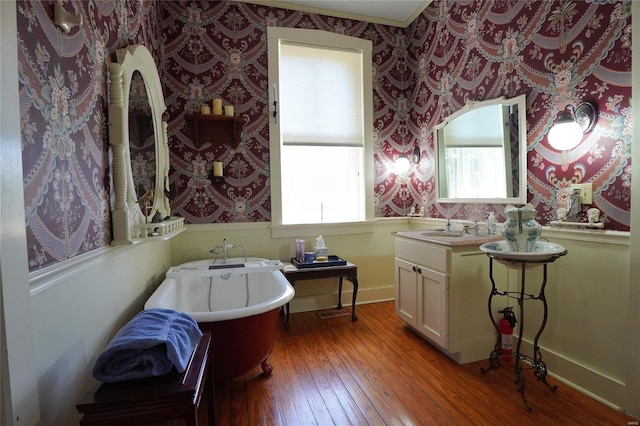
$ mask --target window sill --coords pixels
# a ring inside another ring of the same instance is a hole
[[[344,235],[370,233],[374,232],[376,224],[376,220],[369,220],[371,221],[336,223],[312,224],[280,225],[271,225],[271,230],[272,238],[293,238],[310,235]]]

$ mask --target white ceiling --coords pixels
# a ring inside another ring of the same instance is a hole
[[[240,0],[248,2],[290,9],[324,14],[334,16],[403,27],[408,26],[432,0],[279,0],[275,1],[263,0]]]

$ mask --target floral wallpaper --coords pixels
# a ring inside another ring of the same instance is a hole
[[[412,75],[406,63],[407,50],[405,29],[231,1],[164,1],[165,67],[165,93],[170,116],[169,127],[170,160],[172,167],[170,182],[172,194],[171,203],[175,214],[185,217],[187,223],[271,221],[268,122],[267,26],[274,26],[317,29],[368,39],[373,42],[374,88],[374,116],[376,156],[376,216],[390,216],[406,214],[404,207],[391,201],[396,196],[395,177],[388,168],[410,138],[407,123]],[[235,113],[247,119],[242,142],[235,150],[224,144],[214,146],[211,142],[195,143],[194,129],[186,120],[187,116],[200,110],[201,105],[210,104],[213,98],[221,98],[225,104],[234,105]],[[212,179],[212,161],[222,161],[227,179],[222,181]]]
[[[544,224],[556,219],[557,200],[566,202],[567,188],[576,183],[593,183],[594,206],[583,206],[577,220],[586,222],[586,208],[600,208],[606,229],[630,230],[631,124],[631,18],[629,1],[467,1],[436,0],[408,27],[409,65],[417,74],[412,96],[411,124],[426,159],[409,179],[410,190],[424,205],[428,203],[430,216],[484,219],[490,210],[502,211],[504,206],[434,204],[434,181],[433,142],[430,129],[445,117],[461,108],[467,100],[479,100],[527,94],[527,157],[528,199],[536,208],[538,221]],[[547,134],[557,115],[567,105],[577,106],[582,100],[595,104],[598,114],[595,129],[585,135],[581,144],[568,152],[558,152],[549,146]]]
[[[544,224],[556,218],[555,210],[568,196],[566,189],[576,183],[593,182],[595,207],[600,208],[607,229],[628,230],[630,203],[630,97],[631,89],[630,2],[540,1],[435,1],[406,29],[230,1],[209,2],[181,1],[164,2],[165,70],[170,120],[172,207],[190,223],[270,221],[267,64],[266,27],[277,26],[319,29],[373,40],[374,84],[375,209],[377,217],[406,215],[412,206],[425,208],[429,216],[485,220],[490,211],[502,212],[504,205],[444,204],[435,203],[432,127],[448,115],[460,109],[466,101],[527,94],[528,199],[537,209],[538,220]],[[226,145],[194,144],[194,134],[184,118],[219,96],[247,120],[243,141],[235,150]],[[569,152],[557,152],[549,146],[546,136],[559,111],[569,104],[575,105],[588,100],[598,107],[597,127],[585,137],[583,143]],[[399,154],[410,151],[419,146],[423,160],[407,175],[395,176],[392,165]],[[224,181],[211,180],[212,161],[222,161],[229,178]],[[584,206],[577,220],[584,220],[588,206]]]
[[[83,24],[66,34],[53,24],[53,1],[37,1],[17,0],[20,115],[21,121],[27,242],[30,272],[107,245],[111,242],[109,157],[107,134],[108,64],[115,59],[115,49],[138,43],[146,44],[160,65],[161,61],[160,4],[152,0],[128,1],[77,0],[60,2],[69,14],[83,16]]]
[[[631,24],[630,1],[434,0],[407,29],[232,1],[68,0],[60,2],[70,14],[82,14],[84,23],[65,34],[53,24],[53,1],[17,0],[19,81],[26,221],[30,272],[110,244],[111,191],[107,134],[108,64],[115,59],[114,49],[137,43],[145,44],[156,59],[164,85],[168,113],[171,169],[170,182],[173,211],[191,223],[270,221],[266,27],[275,26],[322,29],[373,41],[375,206],[376,217],[405,216],[413,205],[425,206],[429,216],[484,220],[489,211],[502,212],[502,205],[439,204],[435,202],[432,126],[464,105],[465,101],[527,94],[528,197],[543,225],[553,219],[564,189],[574,183],[593,182],[595,207],[600,208],[607,229],[630,230],[631,68]],[[242,141],[235,150],[226,145],[198,144],[185,117],[216,96],[235,107],[236,114],[246,119]],[[556,152],[545,138],[560,109],[582,101],[594,102],[598,111],[597,124],[579,146],[568,152]],[[395,157],[418,146],[422,159],[407,176],[396,176],[391,169]],[[223,161],[227,180],[211,179],[212,161]]]

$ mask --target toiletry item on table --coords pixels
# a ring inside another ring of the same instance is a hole
[[[316,238],[315,252],[315,260],[318,262],[326,262],[328,259],[328,249],[325,244],[324,240],[322,236],[320,236]]]
[[[303,239],[296,239],[295,242],[295,246],[296,260],[300,263],[304,263],[305,261],[305,240]]]

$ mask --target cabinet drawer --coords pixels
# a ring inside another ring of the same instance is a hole
[[[449,273],[449,249],[424,242],[420,242],[408,239],[395,238],[395,256],[417,264],[425,266],[433,270],[445,273]]]

